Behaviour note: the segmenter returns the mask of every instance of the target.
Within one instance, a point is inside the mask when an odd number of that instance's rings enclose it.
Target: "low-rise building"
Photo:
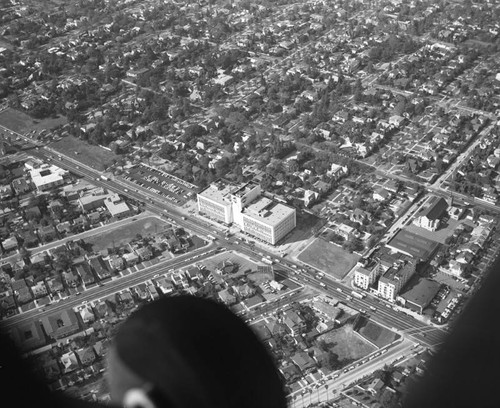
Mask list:
[[[70,335],[75,333],[80,330],[80,328],[76,314],[72,309],[68,309],[47,316],[43,316],[40,320],[43,326],[45,333],[50,337],[56,340]]]
[[[441,219],[446,213],[448,208],[448,204],[444,198],[435,196],[429,200],[429,206],[424,210],[422,214],[414,220],[414,224],[421,227],[431,231],[436,231],[439,227]]]
[[[39,192],[47,191],[56,187],[63,185],[68,174],[67,170],[62,169],[56,166],[44,164],[37,168],[32,168],[30,171],[30,175],[33,183],[36,187]]]
[[[428,279],[419,279],[417,282],[398,296],[398,300],[406,307],[419,313],[422,314],[424,309],[428,306],[440,290],[441,284],[438,282]]]
[[[124,218],[131,215],[132,211],[124,199],[117,194],[111,194],[105,199],[104,204],[110,213],[112,217],[119,218]]]

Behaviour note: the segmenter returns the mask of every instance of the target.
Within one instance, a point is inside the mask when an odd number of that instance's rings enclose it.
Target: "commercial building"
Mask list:
[[[441,285],[440,283],[429,279],[419,279],[416,283],[412,285],[411,282],[407,286],[411,286],[398,297],[398,301],[404,306],[421,314],[425,308],[429,305],[440,289]]]
[[[52,165],[43,164],[41,167],[30,169],[30,175],[33,183],[36,187],[39,192],[43,192],[62,185],[65,183],[65,178],[69,172],[56,166]]]
[[[290,207],[261,196],[261,189],[259,184],[251,182],[236,186],[228,185],[218,181],[197,195],[199,212],[213,219],[226,224],[234,223],[240,227],[242,231],[256,238],[273,245],[278,242],[296,226],[296,210]]]
[[[110,213],[112,217],[119,218],[123,218],[128,216],[132,214],[131,210],[125,201],[118,194],[114,193],[109,195],[108,195],[104,201],[104,204]]]
[[[421,235],[416,234],[407,230],[403,229],[395,235],[386,246],[390,249],[401,254],[407,255],[424,262],[431,260],[435,254],[440,245],[439,243]]]
[[[233,222],[232,215],[232,204],[230,196],[233,187],[229,185],[226,185],[219,181],[211,184],[208,188],[204,190],[197,195],[198,207],[198,211],[213,219],[226,224],[229,224]]]
[[[261,197],[242,212],[243,218],[243,231],[261,240],[274,245],[278,242],[296,226],[296,210],[283,204],[274,202],[266,197]]]

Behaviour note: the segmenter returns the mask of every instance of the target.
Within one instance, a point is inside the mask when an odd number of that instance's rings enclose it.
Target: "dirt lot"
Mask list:
[[[95,145],[91,145],[79,139],[72,136],[68,136],[58,141],[50,144],[50,147],[89,166],[101,171],[106,169],[110,165],[112,164],[113,160],[116,160],[120,157],[112,152]]]
[[[25,133],[34,130],[52,129],[60,125],[67,123],[67,121],[65,117],[60,116],[56,118],[49,118],[41,120],[31,118],[28,114],[11,108],[8,108],[0,113],[0,124],[19,133]]]
[[[102,234],[91,237],[85,239],[86,242],[93,245],[93,250],[97,251],[108,248],[114,244],[117,247],[127,244],[131,240],[138,234],[145,236],[158,234],[165,230],[165,228],[170,225],[155,217],[151,217],[132,222],[126,225]]]
[[[393,332],[367,319],[364,319],[362,326],[358,329],[358,333],[380,348],[385,346],[396,340],[399,336]]]
[[[307,247],[298,257],[299,260],[316,268],[321,270],[337,279],[342,279],[356,263],[360,256],[353,254],[351,254],[339,247],[322,239],[315,239],[312,244]]]

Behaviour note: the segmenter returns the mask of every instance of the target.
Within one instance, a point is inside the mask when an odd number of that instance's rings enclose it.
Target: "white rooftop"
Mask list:
[[[281,222],[285,218],[289,216],[295,212],[296,210],[280,203],[275,203],[267,197],[262,197],[248,206],[244,213],[246,216],[250,217],[270,226],[275,226]]]

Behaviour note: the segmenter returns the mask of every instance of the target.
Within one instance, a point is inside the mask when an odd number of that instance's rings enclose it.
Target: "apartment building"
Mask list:
[[[396,297],[400,292],[404,286],[415,273],[416,271],[416,260],[400,260],[392,265],[380,278],[378,282],[378,295],[392,302],[395,301]]]

